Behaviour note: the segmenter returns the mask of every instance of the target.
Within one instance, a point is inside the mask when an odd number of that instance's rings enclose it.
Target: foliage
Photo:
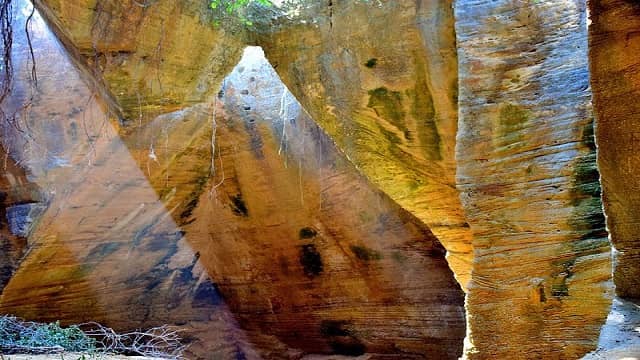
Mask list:
[[[176,359],[181,358],[185,347],[181,342],[178,331],[166,325],[149,329],[144,331],[136,331],[119,334],[112,329],[96,323],[88,323],[66,327],[61,327],[59,322],[47,324],[27,321],[11,316],[0,316],[0,353],[22,353],[39,354],[69,352],[78,352],[94,354],[108,353],[134,354],[159,358]]]
[[[214,10],[221,7],[229,14],[236,12],[252,3],[257,3],[266,6],[271,6],[272,4],[270,0],[210,0],[210,7]]]
[[[269,7],[273,5],[270,0],[209,0],[209,4],[210,8],[214,11],[222,11],[222,14],[229,16],[233,16],[237,18],[246,25],[253,25],[253,23],[247,18],[243,12],[244,9],[253,4],[263,5],[261,6]]]
[[[305,8],[318,6],[320,2],[316,0],[207,0],[207,1],[215,16],[214,25],[217,26],[223,21],[237,24],[238,20],[242,25],[249,26],[254,26],[254,21],[258,24],[267,20],[282,17],[292,20],[300,20],[299,16]],[[382,6],[382,0],[351,0],[356,4],[366,4],[378,6]],[[268,11],[264,10],[271,9]]]
[[[63,351],[76,352],[90,352],[95,350],[95,340],[87,335],[77,326],[72,326],[65,328],[61,327],[59,322],[46,324],[22,321],[14,317],[6,316],[0,317],[0,351],[5,352],[17,352],[38,353],[59,352]]]

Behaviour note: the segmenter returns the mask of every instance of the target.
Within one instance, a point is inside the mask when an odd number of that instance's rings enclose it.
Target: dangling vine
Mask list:
[[[2,52],[2,64],[0,64],[2,71],[0,75],[1,84],[0,93],[0,104],[1,106],[8,96],[11,90],[12,82],[12,74],[13,70],[11,52],[12,52],[13,30],[12,26],[13,18],[12,0],[0,0],[0,31],[2,32],[0,45]],[[4,110],[2,114],[4,118]]]
[[[0,60],[0,120],[10,125],[22,134],[23,132],[16,119],[16,114],[21,110],[27,109],[31,104],[32,97],[10,115],[3,106],[11,93],[13,85],[13,75],[14,71],[12,57],[13,43],[14,37],[13,26],[14,16],[12,0],[0,0],[0,30],[2,34],[0,37],[0,47],[1,51]],[[33,86],[37,87],[37,76],[35,55],[33,49],[32,37],[29,28],[32,20],[35,14],[35,7],[32,3],[31,13],[27,16],[24,29],[26,36],[31,63],[31,73],[30,75]]]
[[[35,13],[35,5],[32,3],[31,11],[25,22],[25,32],[28,44],[31,59],[32,63],[31,72],[31,77],[35,87],[37,88],[37,80],[36,63],[31,36],[29,29],[32,19]]]

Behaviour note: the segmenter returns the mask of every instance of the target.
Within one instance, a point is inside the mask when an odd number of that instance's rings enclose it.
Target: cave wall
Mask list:
[[[474,234],[474,265],[467,301],[471,339],[469,358],[576,358],[595,348],[600,328],[608,313],[612,295],[610,249],[600,197],[587,59],[586,2],[579,1],[533,1],[524,3],[508,1],[457,1],[455,9],[460,78],[460,115],[456,157],[458,161],[458,186],[467,219]]]
[[[640,106],[634,99],[640,91],[640,73],[637,55],[640,44],[640,5],[632,1],[619,1],[589,0],[591,22],[590,31],[589,56],[591,68],[591,85],[593,89],[597,128],[598,160],[603,190],[603,198],[611,239],[617,251],[614,278],[617,294],[623,297],[640,298],[640,242],[638,235],[640,220],[640,179],[637,175],[637,169],[640,164]]]
[[[370,181],[426,224],[447,249],[449,264],[464,289],[470,278],[472,256],[471,233],[465,219],[455,185],[455,138],[457,126],[457,65],[451,1],[392,1],[375,3],[340,1],[320,1],[303,10],[298,19],[272,23],[265,29],[258,28],[255,41],[260,45],[284,82],[313,118],[334,140],[339,148]]]

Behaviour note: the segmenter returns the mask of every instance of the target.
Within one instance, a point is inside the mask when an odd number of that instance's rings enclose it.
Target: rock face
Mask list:
[[[448,250],[448,261],[463,289],[470,278],[472,253],[471,234],[464,218],[455,184],[455,162],[454,153],[457,124],[457,66],[451,1],[394,1],[373,3],[345,1],[321,1],[302,11],[298,22],[284,21],[272,24],[257,36],[257,41],[285,83],[313,118],[332,138],[340,149],[367,178],[399,204],[426,224]]]
[[[142,109],[140,121],[123,125],[115,120],[90,81],[86,83],[39,18],[33,21],[35,58],[39,75],[37,88],[28,86],[29,54],[23,34],[15,38],[16,82],[25,88],[15,89],[11,100],[27,138],[8,126],[2,130],[11,155],[28,169],[33,181],[51,201],[28,238],[32,248],[0,295],[0,312],[45,321],[80,322],[94,319],[119,329],[141,328],[166,323],[182,326],[192,341],[191,358],[295,358],[307,353],[358,355],[366,352],[399,359],[428,357],[454,359],[461,355],[465,331],[463,295],[444,259],[444,249],[427,227],[369,184],[297,104],[265,62],[252,65],[230,77],[218,99],[156,116],[155,109]],[[17,16],[15,28],[24,28],[24,16]],[[30,99],[28,112],[17,106]],[[20,7],[18,13],[28,13],[28,8]]]
[[[613,244],[617,250],[614,277],[617,294],[623,297],[640,298],[640,241],[638,237],[640,218],[640,179],[637,175],[637,169],[640,164],[640,157],[638,151],[640,147],[640,105],[632,100],[640,91],[637,50],[640,46],[640,5],[631,1],[612,1],[598,0],[589,2],[592,22],[590,29],[591,84],[594,92],[594,105],[597,123],[598,162],[602,177],[604,204],[608,218],[607,222]]]
[[[528,6],[509,1],[457,1],[455,8],[457,41],[460,66],[460,116],[457,148],[458,182],[466,217],[474,234],[474,265],[467,301],[471,339],[475,348],[469,348],[469,358],[551,358],[574,359],[595,348],[600,328],[608,312],[612,294],[610,252],[600,198],[587,63],[586,5],[584,1],[533,2]]]

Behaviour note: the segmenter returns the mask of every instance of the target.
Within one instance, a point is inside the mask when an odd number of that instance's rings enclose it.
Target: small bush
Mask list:
[[[77,352],[94,354],[107,353],[148,356],[157,358],[178,359],[182,358],[182,353],[186,347],[181,342],[178,331],[166,325],[145,330],[119,334],[112,329],[96,323],[88,323],[66,327],[61,327],[59,322],[47,324],[27,321],[11,316],[0,316],[0,353],[11,354],[19,353],[28,354],[43,354],[67,352]]]
[[[14,317],[6,316],[0,317],[0,350],[4,353],[38,353],[61,352],[65,351],[72,352],[90,352],[95,350],[95,340],[86,335],[79,327],[75,326],[64,328],[60,326],[59,322],[46,324],[27,322],[21,320]]]

